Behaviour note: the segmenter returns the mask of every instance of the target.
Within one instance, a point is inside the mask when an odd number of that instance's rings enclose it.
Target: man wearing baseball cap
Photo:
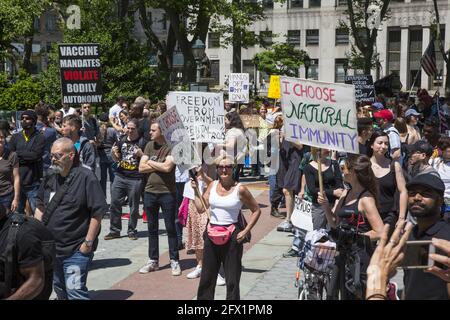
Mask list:
[[[414,177],[420,174],[426,174],[426,173],[438,175],[439,176],[438,172],[429,164],[429,160],[433,153],[433,147],[427,142],[423,140],[420,140],[415,143],[411,145],[407,145],[408,157],[408,173],[410,177]]]
[[[408,206],[409,212],[413,217],[417,219],[417,224],[413,229],[409,237],[408,241],[419,241],[430,240],[434,238],[450,240],[450,223],[442,219],[441,208],[443,203],[445,187],[444,183],[438,176],[431,174],[420,174],[412,179],[406,186],[408,190]],[[448,300],[450,297],[450,283],[445,282],[444,280],[422,269],[409,269],[404,271],[404,292],[406,300]],[[404,259],[408,259],[407,255]]]
[[[394,119],[394,116],[391,110],[386,109],[376,112],[374,112],[373,116],[378,126],[382,129],[388,134],[389,138],[390,152],[390,156],[395,160],[400,160],[400,164],[402,164],[401,153],[401,144],[400,135],[397,129],[393,125],[392,123]]]
[[[37,194],[43,174],[43,156],[45,148],[45,137],[35,128],[37,121],[37,116],[34,110],[26,110],[21,115],[21,125],[23,130],[13,135],[9,144],[10,150],[16,152],[19,159],[19,169],[21,186],[18,212],[24,213],[24,211],[26,200],[28,200],[33,215],[36,207],[36,200]]]

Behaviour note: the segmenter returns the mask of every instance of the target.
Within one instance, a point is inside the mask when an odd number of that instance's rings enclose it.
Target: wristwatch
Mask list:
[[[93,245],[94,240],[93,242],[93,240],[89,240],[85,239],[84,243],[87,247],[91,248]]]

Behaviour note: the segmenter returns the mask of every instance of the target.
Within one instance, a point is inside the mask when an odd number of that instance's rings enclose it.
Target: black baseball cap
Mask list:
[[[444,195],[445,190],[445,186],[441,178],[435,173],[426,173],[422,174],[419,174],[414,177],[411,181],[406,184],[406,188],[409,189],[413,186],[415,185],[419,185],[430,188],[436,191],[442,196]]]
[[[412,154],[417,152],[426,154],[427,157],[431,157],[431,156],[433,153],[433,147],[427,142],[423,140],[420,140],[411,145],[407,145],[406,148],[408,152],[408,154]]]

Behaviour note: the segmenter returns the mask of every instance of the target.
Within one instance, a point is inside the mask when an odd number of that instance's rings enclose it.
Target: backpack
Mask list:
[[[8,231],[7,240],[5,251],[1,253],[0,258],[4,263],[4,282],[0,282],[0,296],[7,297],[12,294],[13,284],[13,278],[16,277],[18,283],[20,281],[20,277],[17,259],[17,249],[18,245],[17,240],[17,235],[20,228],[25,223],[33,227],[32,229],[36,230],[36,234],[40,236],[42,247],[42,253],[44,261],[44,272],[46,275],[49,271],[53,270],[56,257],[56,253],[55,242],[51,233],[41,222],[34,218],[15,212],[9,218],[11,224]]]

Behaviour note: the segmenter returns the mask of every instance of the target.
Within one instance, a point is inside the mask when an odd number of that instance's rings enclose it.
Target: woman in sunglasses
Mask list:
[[[242,269],[243,242],[259,218],[261,211],[258,204],[248,189],[233,179],[234,160],[228,156],[221,156],[216,160],[218,180],[211,182],[201,200],[197,192],[195,200],[195,205],[199,213],[205,213],[206,209],[210,211],[210,219],[204,235],[204,256],[201,277],[197,295],[198,300],[213,300],[214,296],[217,276],[222,262],[224,266],[227,290],[226,300],[240,300],[240,294],[239,285]],[[241,209],[244,205],[252,212],[249,223],[244,227],[238,222]],[[192,188],[197,189],[197,183],[192,180]]]

